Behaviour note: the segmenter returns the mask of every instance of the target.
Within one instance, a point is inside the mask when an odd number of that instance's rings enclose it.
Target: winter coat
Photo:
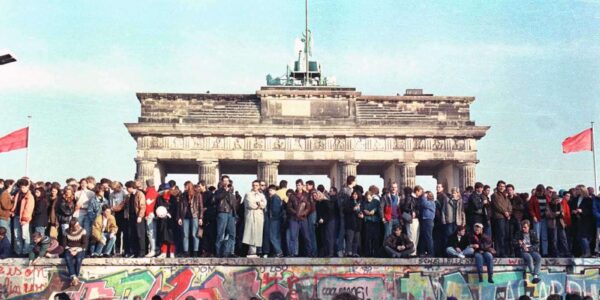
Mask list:
[[[49,222],[48,221],[48,203],[44,195],[36,200],[33,214],[32,219],[31,226],[35,228],[36,227],[47,227]]]
[[[24,195],[20,192],[14,196],[16,201],[21,197],[20,218],[20,222],[25,223],[30,223],[32,219],[33,212],[35,205],[35,200],[33,195],[30,191],[26,191],[28,192]],[[14,205],[12,211],[14,212],[17,205]]]
[[[399,237],[394,234],[392,234],[386,238],[384,242],[384,246],[386,246],[396,251],[398,246],[405,246],[406,249],[412,249],[414,248],[414,244],[407,235],[406,235],[403,231]]]
[[[109,233],[116,234],[118,230],[115,217],[111,215],[108,216],[107,221],[106,227],[103,231],[103,222],[104,216],[101,214],[95,218],[92,228],[92,240],[93,240],[104,245],[103,241],[104,239],[104,232]]]
[[[56,213],[57,215],[57,219],[59,224],[68,224],[72,217],[75,209],[75,205],[73,201],[69,202],[68,202],[63,199],[62,199],[59,204],[58,204]]]
[[[510,215],[512,212],[512,206],[510,201],[504,193],[496,192],[491,196],[491,201],[493,214],[492,217],[497,220],[502,219],[506,219],[504,214],[507,213]]]
[[[462,250],[466,249],[469,245],[469,239],[466,235],[461,237],[460,242],[458,239],[458,235],[454,232],[448,239],[446,247],[459,248]]]
[[[247,245],[261,247],[263,240],[264,212],[267,202],[263,193],[251,191],[246,194],[243,201],[245,208],[245,222],[242,242]]]
[[[11,216],[11,212],[13,211],[15,204],[15,198],[10,195],[10,191],[8,190],[4,190],[0,195],[0,219],[9,220],[10,220]]]
[[[288,219],[291,220],[302,220],[306,219],[310,211],[310,207],[311,205],[308,199],[308,194],[303,192],[299,194],[297,193],[292,194],[289,198],[287,205]]]
[[[155,219],[157,231],[157,240],[159,244],[166,243],[174,244],[174,234],[176,226],[177,208],[177,204],[176,197],[169,194],[164,193],[159,196],[156,205],[156,209],[162,206],[166,208],[170,216],[165,218],[157,218]]]
[[[145,196],[143,192],[138,190],[135,194],[131,195],[128,196],[130,197],[134,197],[134,207],[130,207],[130,203],[129,198],[124,199],[125,203],[124,210],[125,211],[124,215],[125,219],[129,219],[129,215],[130,215],[129,211],[130,209],[134,209],[135,210],[135,214],[138,218],[142,218],[142,220],[145,216],[146,204]]]
[[[442,224],[450,224],[455,223],[458,225],[465,225],[465,218],[464,205],[462,199],[455,200],[447,197],[444,197],[442,204]]]
[[[518,257],[519,256],[523,253],[523,249],[520,245],[520,241],[524,241],[524,234],[522,230],[519,230],[519,231],[515,233],[512,243],[515,249],[515,255],[516,253]],[[527,252],[527,253],[538,252],[539,252],[540,241],[535,231],[530,229],[529,233],[530,239],[530,244],[531,244]]]

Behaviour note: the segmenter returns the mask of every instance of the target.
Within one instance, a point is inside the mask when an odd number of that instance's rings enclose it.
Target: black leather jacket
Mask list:
[[[217,212],[222,213],[232,213],[236,214],[236,206],[237,200],[234,192],[231,188],[228,192],[223,189],[221,187],[215,194],[215,199],[217,203]]]

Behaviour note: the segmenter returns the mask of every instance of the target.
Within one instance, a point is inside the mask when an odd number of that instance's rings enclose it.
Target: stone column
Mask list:
[[[218,161],[212,160],[197,160],[199,180],[205,180],[207,187],[214,186],[216,187],[218,182]]]
[[[458,164],[459,170],[459,187],[461,191],[465,190],[467,186],[474,186],[476,179],[476,162],[471,161],[469,162],[462,162]]]
[[[417,162],[398,162],[399,176],[399,181],[398,185],[400,190],[401,190],[405,187],[413,188],[416,184],[416,168],[418,164]]]
[[[136,179],[141,181],[143,186],[146,187],[146,180],[150,179],[154,180],[155,170],[157,163],[156,159],[137,158],[135,159],[137,170],[136,175]]]
[[[337,187],[339,191],[339,189],[346,184],[347,177],[351,175],[356,176],[357,176],[357,171],[358,161],[352,160],[343,160],[338,162],[339,170],[339,178],[338,182],[340,183],[340,187]]]
[[[267,186],[273,184],[278,185],[277,179],[278,175],[278,169],[279,161],[258,161],[257,170],[257,178],[266,182]]]

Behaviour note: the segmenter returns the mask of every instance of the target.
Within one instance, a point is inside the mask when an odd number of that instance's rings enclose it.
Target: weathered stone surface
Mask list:
[[[138,179],[164,178],[165,173],[199,172],[199,178],[213,178],[212,169],[190,168],[197,161],[217,161],[215,168],[220,173],[238,174],[251,170],[259,176],[274,180],[277,174],[298,174],[307,164],[324,174],[329,174],[332,184],[340,188],[348,174],[380,175],[388,183],[392,180],[404,186],[413,184],[416,175],[433,175],[448,188],[452,186],[465,187],[474,180],[477,157],[476,142],[484,136],[489,127],[478,126],[470,119],[469,108],[475,97],[454,97],[423,95],[393,96],[364,96],[354,88],[334,87],[294,87],[271,86],[262,88],[254,94],[239,95],[231,94],[137,94],[143,109],[138,123],[125,124],[137,143]],[[342,171],[338,161],[353,161],[362,166],[353,172]],[[279,161],[278,169],[265,169],[260,162]],[[408,166],[401,163],[419,163]]]

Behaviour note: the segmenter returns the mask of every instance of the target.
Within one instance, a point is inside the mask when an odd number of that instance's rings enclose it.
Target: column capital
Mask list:
[[[258,164],[268,165],[277,166],[279,165],[280,161],[276,160],[258,160]]]
[[[460,161],[458,162],[458,166],[461,167],[474,166],[480,162],[479,160],[476,160],[472,161]]]
[[[350,160],[339,160],[338,162],[343,165],[346,166],[358,166],[360,162],[359,160],[354,160],[348,159]]]
[[[196,159],[196,163],[200,166],[205,165],[214,165],[216,166],[218,164],[218,160],[211,160],[213,159],[208,160]]]
[[[398,161],[396,162],[399,166],[412,167],[416,167],[419,163],[419,161]]]

